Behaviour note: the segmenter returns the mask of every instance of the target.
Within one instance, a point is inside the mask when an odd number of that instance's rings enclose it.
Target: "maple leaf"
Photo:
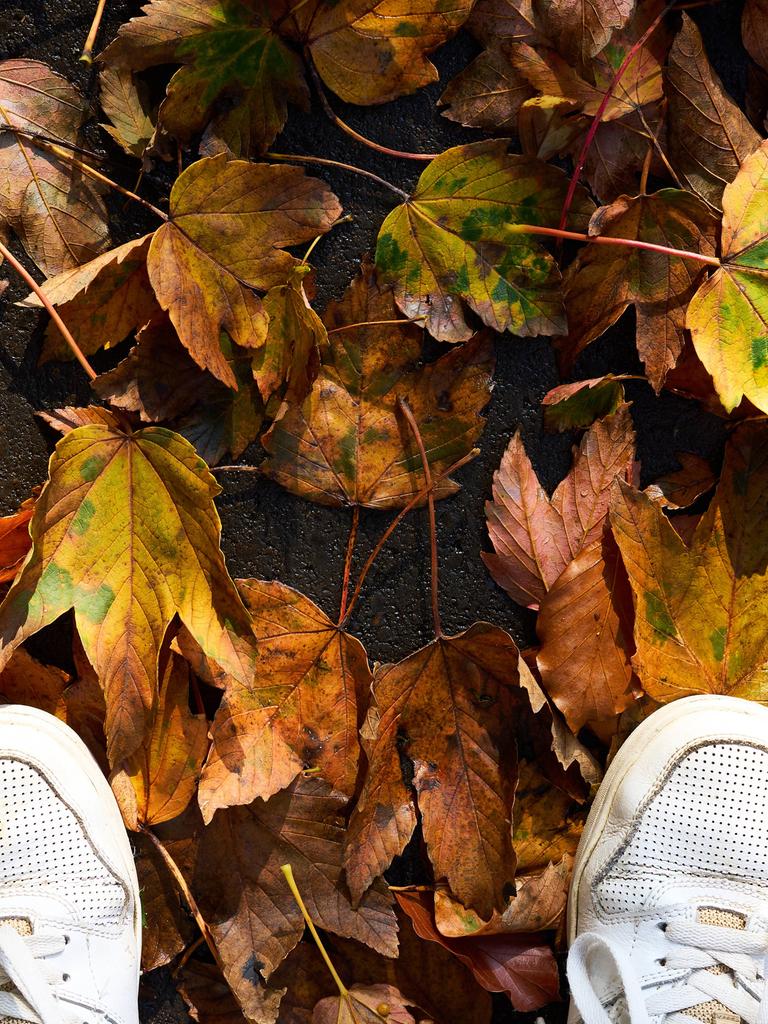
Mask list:
[[[493,481],[493,501],[485,503],[489,534],[495,550],[494,554],[483,553],[483,560],[497,583],[518,603],[536,608],[571,560],[584,548],[600,539],[603,532],[611,485],[617,474],[626,473],[634,457],[634,434],[628,406],[623,406],[616,413],[594,424],[583,437],[570,471],[549,499],[538,480],[525,450],[519,430],[509,443]]]
[[[307,177],[300,168],[229,161],[223,155],[194,162],[175,182],[170,197],[171,220],[153,234],[147,261],[148,275],[160,306],[167,311],[180,339],[197,363],[230,387],[236,386],[234,375],[219,347],[219,332],[223,329],[239,344],[254,349],[266,339],[267,322],[262,303],[250,289],[267,289],[283,282],[291,268],[300,262],[282,248],[304,242],[328,231],[342,211],[337,199],[320,180]]]
[[[515,801],[513,842],[518,861],[518,868],[521,873],[528,874],[541,871],[551,863],[556,863],[567,857],[575,856],[586,816],[587,807],[576,803],[571,795],[564,790],[553,785],[536,762],[529,760],[520,762],[518,784]]]
[[[141,71],[161,64],[180,63],[184,66],[173,75],[158,113],[158,122],[166,131],[185,143],[204,129],[203,146],[208,154],[224,149],[237,156],[265,152],[285,122],[289,102],[306,108],[309,98],[299,57],[271,29],[267,7],[238,0],[193,0],[183,3],[178,0],[154,0],[143,8],[143,15],[132,19],[121,27],[116,38],[98,58],[107,67]]]
[[[142,835],[135,835],[130,838],[137,849],[135,861],[141,894],[142,910],[142,970],[146,972],[171,963],[194,938],[194,926],[191,918],[182,907],[176,887],[167,867],[149,840]]]
[[[687,508],[700,497],[715,486],[716,478],[708,461],[702,457],[692,452],[677,452],[676,457],[681,467],[657,478],[653,484],[645,489],[648,494],[667,507],[675,509]]]
[[[586,245],[568,269],[565,284],[565,296],[569,333],[563,344],[569,363],[590,343],[616,322],[630,305],[635,306],[637,347],[650,381],[658,394],[668,372],[675,364],[683,348],[686,307],[705,271],[701,262],[628,246]],[[717,222],[701,199],[681,190],[666,189],[651,195],[622,197],[610,206],[600,208],[590,221],[589,234],[630,239],[715,256]]]
[[[508,40],[524,42],[531,44],[539,40],[541,29],[537,11],[534,7],[533,0],[479,0],[474,6],[466,25],[467,29],[481,42],[489,46],[500,40]]]
[[[464,318],[461,299],[490,327],[522,336],[565,333],[565,320],[560,293],[560,273],[555,261],[535,238],[509,230],[517,223],[547,225],[557,222],[568,183],[560,170],[529,157],[507,153],[508,140],[489,140],[447,150],[428,165],[409,199],[387,216],[379,232],[375,259],[383,281],[393,285],[398,306],[411,318],[423,317],[426,328],[439,340],[455,342],[467,340],[473,332]],[[581,192],[573,206],[573,221],[582,226],[592,204]]]
[[[544,426],[548,431],[561,431],[590,427],[596,420],[614,414],[625,401],[623,382],[628,376],[607,374],[601,377],[583,380],[557,386],[549,391],[542,400]]]
[[[135,831],[175,818],[183,812],[196,792],[198,779],[208,748],[208,724],[205,715],[193,715],[189,709],[189,670],[181,657],[171,654],[167,662],[155,704],[150,713],[142,744],[112,777],[111,782],[127,827]]]
[[[369,711],[368,771],[360,798],[352,815],[345,853],[346,881],[357,898],[405,847],[415,829],[418,804],[425,841],[437,877],[446,879],[461,901],[486,916],[503,904],[504,886],[513,882],[515,869],[510,826],[516,759],[513,722],[531,713],[526,690],[519,686],[520,674],[528,671],[509,635],[502,628],[478,622],[465,632],[453,637],[441,637],[395,665],[377,668],[374,677],[375,717]],[[412,787],[404,781],[400,757],[408,758],[413,767]]]
[[[635,632],[637,651],[633,663],[645,691],[656,701],[664,702],[693,693],[725,693],[758,700],[767,700],[766,667],[768,660],[768,633],[762,618],[753,615],[766,593],[765,518],[761,513],[766,485],[766,430],[762,423],[748,423],[738,428],[728,442],[722,474],[713,501],[696,526],[688,545],[681,539],[657,502],[625,485],[617,486],[611,511],[611,525],[634,591],[636,609]]]
[[[137,750],[157,691],[158,651],[176,613],[202,646],[237,677],[249,678],[253,658],[249,618],[227,573],[219,546],[220,522],[212,500],[219,488],[190,444],[170,430],[152,427],[128,435],[113,418],[111,422],[94,422],[71,430],[57,445],[31,522],[32,550],[0,608],[0,633],[3,641],[0,668],[20,643],[71,609],[89,660],[96,669],[108,703],[107,732],[113,765]]]
[[[541,943],[540,937],[531,935],[485,935],[463,938],[447,938],[438,931],[434,922],[433,894],[423,889],[394,891],[397,902],[408,915],[417,934],[426,940],[439,943],[470,968],[478,983],[491,992],[505,992],[516,1010],[524,1012],[536,1009],[558,998],[559,986],[558,969],[551,950]]]
[[[372,268],[366,267],[350,286],[341,302],[330,304],[323,320],[330,333],[320,373],[308,398],[299,406],[291,406],[263,440],[270,457],[262,467],[265,474],[296,494],[324,504],[342,507],[355,504],[375,508],[401,507],[423,488],[422,461],[397,408],[398,397],[406,398],[420,426],[432,472],[440,472],[472,449],[486,421],[479,413],[489,400],[494,361],[491,339],[478,335],[469,343],[420,368],[422,331],[414,325],[388,324],[365,326],[371,322],[398,319],[391,289],[378,284]],[[457,492],[458,484],[447,478],[435,488],[440,498]]]
[[[344,836],[343,817],[346,800],[321,779],[300,779],[267,802],[258,799],[249,806],[219,810],[210,825],[190,836],[162,841],[183,872],[214,941],[225,970],[225,976],[247,1017],[263,1000],[262,978],[266,981],[304,933],[304,920],[279,869],[281,864],[290,863],[314,923],[322,930],[364,942],[385,956],[397,955],[396,920],[384,885],[369,890],[358,909],[353,909],[342,879],[341,849]]]
[[[265,800],[292,782],[303,768],[316,768],[339,792],[353,796],[359,755],[358,735],[358,701],[362,706],[370,687],[371,675],[364,649],[356,639],[335,625],[308,597],[276,581],[238,580],[239,593],[251,615],[259,649],[258,672],[244,684],[210,663],[185,635],[180,646],[202,678],[226,691],[211,728],[212,747],[200,781],[199,800],[205,821],[209,821],[218,808],[251,802],[257,796]]]
[[[719,210],[724,187],[735,178],[741,164],[760,144],[760,137],[739,108],[724,90],[721,80],[709,64],[699,30],[688,14],[682,13],[682,28],[673,42],[665,72],[665,92],[668,100],[669,138],[669,157],[675,171],[689,189],[700,196],[714,208]]]
[[[299,261],[284,250],[328,231],[342,211],[337,199],[320,180],[306,176],[301,168],[250,163],[218,156],[193,162],[175,181],[170,198],[170,219],[151,235],[128,243],[70,274],[47,281],[44,291],[54,304],[65,303],[68,323],[81,327],[85,352],[120,341],[134,327],[142,327],[155,316],[159,305],[167,313],[181,341],[196,363],[229,387],[238,387],[235,373],[219,340],[223,331],[236,343],[253,351],[267,338],[267,317],[260,299],[252,289],[266,290],[282,283]]]
[[[155,134],[155,125],[149,113],[149,104],[145,89],[138,83],[128,69],[115,66],[101,69],[99,80],[101,109],[112,123],[100,125],[125,152],[138,158],[142,158]]]
[[[276,1019],[283,1021],[282,1013],[278,1016],[283,992],[270,988],[264,989],[257,1013],[252,1012],[246,1017],[217,965],[191,958],[178,969],[176,973],[178,991],[186,1004],[192,1019],[203,1024],[273,1024]]]
[[[744,396],[761,411],[768,410],[768,264],[766,257],[765,205],[768,198],[768,186],[765,175],[768,170],[768,144],[763,143],[743,164],[736,178],[723,191],[723,219],[721,233],[721,267],[702,284],[690,302],[686,322],[691,334],[696,352],[712,378],[720,400],[728,412],[736,408]]]
[[[0,219],[16,233],[29,255],[48,277],[89,260],[109,244],[106,209],[95,183],[43,148],[25,133],[44,134],[49,140],[71,145],[77,143],[79,130],[86,117],[85,105],[81,94],[61,76],[40,62],[26,59],[0,61],[0,128],[3,140],[0,150],[0,176],[4,182],[0,193]]]

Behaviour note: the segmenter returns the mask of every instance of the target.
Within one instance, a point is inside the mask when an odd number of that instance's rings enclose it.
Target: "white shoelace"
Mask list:
[[[45,958],[53,956],[63,951],[67,941],[65,935],[35,935],[23,936],[7,924],[0,927],[0,985],[10,984],[12,990],[0,992],[0,1018],[7,1017],[37,1024],[63,1024],[61,1003],[57,1000],[52,987],[66,979],[61,973],[45,962]]]
[[[590,963],[596,956],[607,957],[612,963],[624,994],[631,1024],[648,1024],[650,1017],[662,1016],[667,1024],[697,1024],[685,1011],[703,1002],[717,1000],[748,1024],[768,1024],[768,989],[765,966],[768,953],[768,933],[747,931],[682,921],[666,925],[666,937],[673,945],[664,962],[669,970],[687,970],[689,974],[676,982],[643,989],[632,961],[626,950],[604,935],[584,932],[572,945],[568,959],[568,977],[573,997],[584,1024],[611,1024],[611,1020],[595,990],[589,975]],[[720,964],[733,974],[712,973],[707,969]]]

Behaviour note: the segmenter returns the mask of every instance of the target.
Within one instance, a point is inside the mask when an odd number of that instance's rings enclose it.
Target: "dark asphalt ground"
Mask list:
[[[442,615],[445,631],[458,632],[479,618],[505,626],[522,646],[534,640],[533,615],[515,606],[487,575],[479,553],[488,546],[482,506],[490,494],[492,474],[512,433],[520,424],[530,456],[545,486],[552,490],[568,468],[573,437],[546,435],[541,426],[540,399],[559,379],[548,339],[523,340],[503,335],[497,342],[498,368],[479,458],[460,472],[463,491],[438,505]],[[305,592],[332,616],[337,610],[350,515],[293,498],[275,484],[246,474],[229,474],[218,502],[223,524],[223,546],[233,576],[276,578]],[[45,477],[47,458],[56,439],[34,412],[89,401],[89,388],[74,364],[37,365],[44,319],[14,306],[27,289],[13,280],[0,301],[0,512],[6,515]],[[428,535],[425,515],[417,512],[408,518],[378,561],[351,624],[374,661],[396,661],[431,638],[428,584]],[[96,0],[0,0],[0,58],[25,56],[48,62],[92,97],[96,95],[96,73],[77,61]],[[436,54],[441,83],[384,107],[356,108],[334,103],[340,115],[362,133],[397,149],[433,152],[481,137],[440,117],[435,103],[446,84],[478,50],[472,39],[462,34]],[[675,451],[695,451],[719,465],[723,441],[722,425],[691,402],[666,393],[657,398],[647,386],[630,382],[627,389],[633,408],[644,483],[675,467]],[[391,207],[389,194],[356,175],[318,168],[355,219],[322,241],[315,250],[320,304],[342,293],[366,251],[371,251],[381,221]],[[323,156],[367,167],[406,189],[415,183],[421,165],[377,155],[340,133],[317,108],[309,115],[294,110],[274,150]],[[692,12],[704,33],[711,58],[735,98],[743,97],[747,65],[739,34],[740,3],[726,2]],[[642,371],[634,350],[634,321],[631,313],[582,355],[573,378]],[[162,1024],[187,1020],[162,973],[146,981],[141,1021]],[[155,225],[110,196],[114,238],[120,243]],[[137,169],[93,127],[88,136],[89,145],[110,153],[112,177],[133,185]],[[99,40],[103,46],[140,6],[133,0],[109,0]],[[358,569],[389,519],[368,511],[363,515],[355,563]],[[152,200],[168,195],[162,170],[148,179],[145,194]],[[495,1024],[520,1018],[499,998]],[[545,1017],[555,1022],[562,1014],[555,1009]],[[243,459],[257,458],[256,446]],[[115,353],[97,368],[113,364]]]

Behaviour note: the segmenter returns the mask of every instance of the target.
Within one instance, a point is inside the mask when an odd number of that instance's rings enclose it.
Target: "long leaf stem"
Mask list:
[[[419,450],[426,485],[428,489],[427,494],[429,518],[431,566],[431,599],[434,630],[436,639],[442,637],[442,632],[439,605],[439,573],[434,488],[429,462],[419,427],[414,415],[406,399],[401,396],[398,400],[398,406],[406,420],[413,435]]]
[[[80,59],[83,63],[92,64],[92,59],[93,51],[106,4],[106,0],[98,0],[97,7],[94,16]]]
[[[0,241],[0,254],[23,279],[35,294],[51,317],[77,360],[91,381],[95,380],[97,374],[82,351],[56,309],[44,293],[40,286],[23,266]]]
[[[343,621],[345,617],[348,598],[353,556],[359,526],[360,516],[360,505],[354,505],[352,520],[346,549],[339,617],[339,624]]]
[[[413,318],[407,318],[358,322],[350,324],[346,324],[328,331],[327,334],[330,335],[359,328],[384,325],[411,324],[417,324],[427,318],[424,314]]]
[[[666,5],[629,50],[613,77],[594,116],[585,138],[571,177],[561,213],[559,228],[564,229],[567,223],[570,210],[589,151],[600,124],[617,85],[636,56],[667,14],[675,5],[674,1]]]
[[[406,202],[411,198],[406,192],[385,179],[368,170],[334,160],[319,157],[267,152],[266,157],[277,161],[286,162],[313,163],[333,167],[367,177],[396,194]]]
[[[346,610],[345,620],[349,618],[358,599],[367,576],[384,546],[409,512],[424,499],[432,488],[473,459],[479,454],[479,449],[474,448],[451,465],[433,478],[431,487],[426,486],[411,498],[407,504],[399,512],[386,529],[366,560]]]
[[[325,92],[324,88],[310,55],[307,53],[307,62],[324,112],[331,122],[356,141],[373,150],[395,158],[427,162],[437,158],[440,154],[430,153],[418,153],[396,150],[378,143],[364,136],[341,119],[334,111]]]
[[[280,869],[283,874],[318,949],[337,987],[342,998],[348,999],[349,993],[337,972],[327,951],[320,937],[304,902],[297,884],[290,864],[283,864]]]
[[[536,225],[520,224],[510,225],[509,230],[515,234],[534,234],[589,243],[629,247],[656,252],[667,255],[699,262],[716,267],[721,267],[721,261],[716,257],[639,240],[600,235],[592,236],[582,233]]]

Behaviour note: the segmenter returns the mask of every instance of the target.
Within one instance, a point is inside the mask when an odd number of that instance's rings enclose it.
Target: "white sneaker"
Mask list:
[[[696,696],[673,702],[651,716],[628,739],[609,768],[588,819],[576,859],[569,903],[569,943],[568,974],[572,995],[570,1022],[581,1019],[587,1024],[618,1022],[666,1024],[768,1024],[766,960],[768,953],[768,708],[755,703],[721,696]]]
[[[30,707],[0,706],[0,1023],[33,1022],[40,1024],[139,1024],[137,1007],[141,927],[139,891],[130,845],[111,789],[85,746],[71,729],[52,716]]]

